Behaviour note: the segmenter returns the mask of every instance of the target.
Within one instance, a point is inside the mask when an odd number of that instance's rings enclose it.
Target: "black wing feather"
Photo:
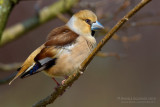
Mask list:
[[[43,70],[44,70],[48,69],[56,64],[56,62],[57,58],[55,58],[51,60],[42,65],[41,63],[37,61],[36,63],[29,71],[22,73],[21,78],[24,78],[30,76],[39,72]]]

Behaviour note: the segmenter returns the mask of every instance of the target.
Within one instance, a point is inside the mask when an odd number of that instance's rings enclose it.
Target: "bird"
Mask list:
[[[104,28],[102,24],[99,22],[95,13],[90,10],[80,10],[72,16],[66,24],[62,26],[53,29],[48,35],[45,43],[43,44],[30,54],[29,56],[24,62],[21,67],[17,69],[18,73],[15,76],[9,83],[9,85],[16,79],[19,77],[24,78],[40,72],[42,71],[48,76],[52,78],[57,84],[57,85],[61,85],[56,81],[55,77],[65,77],[65,78],[79,71],[78,70],[78,69],[83,61],[85,60],[95,47],[96,45],[96,40],[94,36],[95,32],[95,31],[100,30]]]

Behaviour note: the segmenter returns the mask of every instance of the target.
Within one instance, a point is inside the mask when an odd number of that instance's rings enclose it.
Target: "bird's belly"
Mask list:
[[[80,65],[88,55],[88,53],[80,53],[76,55],[75,54],[71,55],[72,54],[65,54],[59,57],[56,62],[56,65],[55,65],[49,69],[45,71],[48,75],[53,77],[62,76],[68,76],[76,72],[77,72],[78,68]]]
[[[53,77],[58,76],[68,76],[76,72],[77,72],[78,68],[80,65],[90,53],[90,50],[87,48],[82,48],[82,50],[80,46],[79,48],[79,51],[73,50],[71,52],[65,53],[59,56],[59,58],[57,60],[55,65],[46,71],[47,74]]]
[[[70,47],[69,50],[67,49],[61,53],[57,59],[56,64],[52,67],[46,71],[49,75],[53,77],[58,76],[68,76],[78,71],[78,67],[79,68],[81,63],[86,59],[91,52],[91,50],[95,47],[93,47],[95,44],[96,42],[90,45],[94,45],[91,47],[89,47],[87,42],[85,41],[78,41],[80,42],[75,45]]]

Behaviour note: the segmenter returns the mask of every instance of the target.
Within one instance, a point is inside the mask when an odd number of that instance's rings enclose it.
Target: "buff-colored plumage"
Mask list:
[[[50,34],[49,34],[46,42],[38,48],[28,57],[19,70],[19,71],[15,77],[10,83],[18,77],[21,76],[21,78],[34,74],[40,71],[44,71],[47,75],[53,78],[53,77],[62,76],[68,76],[76,72],[78,70],[77,69],[84,60],[90,53],[94,48],[96,44],[96,41],[92,34],[95,30],[103,28],[103,26],[98,23],[96,15],[91,11],[87,10],[82,10],[77,13],[73,15],[66,25],[53,29]]]

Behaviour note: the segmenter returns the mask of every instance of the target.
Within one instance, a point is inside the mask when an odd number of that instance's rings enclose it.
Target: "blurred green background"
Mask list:
[[[120,61],[114,57],[95,57],[89,66],[84,74],[73,84],[71,88],[67,89],[65,93],[57,99],[54,103],[47,106],[48,107],[116,107],[160,107],[160,62],[160,25],[150,25],[124,28],[119,30],[118,35],[123,36],[130,37],[134,35],[140,34],[142,38],[137,41],[131,42],[126,43],[121,41],[111,39],[107,44],[103,47],[102,52],[114,52],[120,55]],[[41,99],[49,95],[54,89],[56,85],[53,80],[42,73],[37,74],[32,76],[25,79],[18,79],[10,86],[7,84],[0,85],[0,107],[29,107]],[[65,24],[59,19],[57,18],[42,25],[28,33],[24,36],[19,39],[0,48],[0,63],[6,63],[23,62],[27,58],[30,53],[44,42],[48,33],[54,28]],[[13,10],[10,16],[8,21],[7,26],[8,27],[26,19],[27,19],[35,14],[34,7],[36,3],[36,0],[24,0],[19,3]],[[154,0],[147,5],[134,16],[130,21],[130,23],[137,21],[138,22],[151,22],[160,21],[160,10],[159,5],[160,1]],[[99,6],[96,12],[100,11],[104,14],[108,14],[115,13],[117,9],[121,6],[124,0],[103,0],[101,5],[97,5]],[[117,20],[113,20],[112,17],[109,22],[102,18],[99,20],[104,26],[112,28],[116,22],[128,11],[141,0],[130,0],[131,5],[124,11],[117,15]],[[81,0],[81,7],[73,8],[73,12],[86,8],[94,11],[96,10],[88,6],[89,7],[83,7],[85,2],[91,4],[99,1],[95,0]],[[42,2],[41,7],[42,8],[56,1],[57,0],[46,0]],[[3,78],[11,74],[16,71],[9,72],[0,72],[0,77]],[[103,36],[97,36],[97,42],[105,35],[100,33],[96,35],[101,35]],[[65,14],[66,17],[70,18],[70,16]],[[138,18],[138,16],[143,16],[142,18]],[[59,82],[63,79],[58,79]]]

